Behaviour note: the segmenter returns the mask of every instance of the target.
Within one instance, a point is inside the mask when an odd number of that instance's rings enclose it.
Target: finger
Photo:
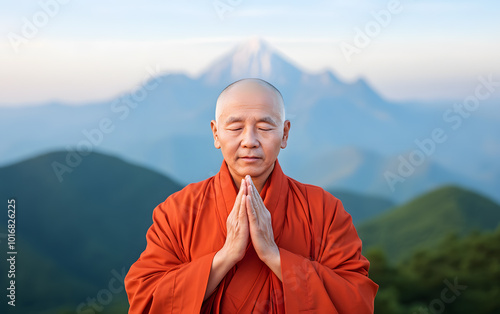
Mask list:
[[[245,213],[246,209],[246,200],[247,196],[243,194],[241,200],[241,201],[238,207],[238,219],[241,220],[243,214],[247,214]]]
[[[261,210],[260,205],[261,205],[259,201],[260,197],[254,185],[253,184],[251,188],[252,194],[251,202],[253,209],[254,207],[257,216],[260,216]]]
[[[248,226],[248,215],[247,211],[248,205],[247,207],[248,201],[248,196],[246,195],[243,196],[242,201],[240,212],[240,224],[245,225],[243,226]]]
[[[257,191],[255,187],[252,188],[253,192],[251,200],[251,205],[254,209],[255,214],[259,223],[267,224],[271,224],[271,219],[270,221],[271,216],[262,199]]]
[[[238,195],[239,199],[237,199],[238,205],[238,207],[241,202],[243,197],[243,196],[247,194],[247,185],[244,179],[242,179],[241,182],[240,187],[240,191],[239,189]]]
[[[253,202],[251,201],[252,197],[250,195],[246,197],[246,207],[249,219],[253,221],[257,220],[257,217],[254,209],[251,203]]]
[[[257,218],[257,219],[261,219],[259,217],[264,215],[265,206],[262,199],[255,186],[252,179],[251,180],[251,176],[248,175],[245,177],[248,185],[248,189],[251,191],[246,194],[251,195],[253,195],[252,196],[250,200],[250,205],[252,206],[254,214]]]
[[[259,213],[255,205],[255,200],[257,196],[256,197],[255,189],[253,185],[249,183],[248,190],[249,188],[249,192],[247,194],[249,195],[247,203],[248,203],[248,205],[252,211],[252,213],[257,219],[259,215]],[[251,180],[250,177],[249,180]]]
[[[248,185],[246,181],[247,180],[242,179],[243,193],[245,195],[249,194],[248,193]]]
[[[253,180],[252,179],[250,175],[248,175],[245,177],[248,185],[250,186],[254,186]]]
[[[244,194],[242,196],[241,202],[239,207],[239,211],[238,213],[240,217],[244,215],[246,215],[246,208],[247,200],[248,196]]]
[[[233,209],[230,214],[231,215],[236,215],[238,214],[241,201],[243,195],[244,195],[246,188],[245,183],[244,185],[244,180],[242,179],[238,193],[234,204]],[[232,213],[235,212],[234,214]]]
[[[246,175],[245,178],[246,181],[249,186],[252,184],[252,180],[250,175]]]
[[[248,178],[248,183],[250,186],[251,191],[253,196],[254,196],[254,202],[258,201],[259,198],[260,200],[260,195],[257,190],[253,182],[253,181],[249,175]]]
[[[254,186],[253,182],[251,178],[251,176],[247,175],[245,178],[245,180],[247,184],[248,192],[247,194],[253,194],[253,190]]]

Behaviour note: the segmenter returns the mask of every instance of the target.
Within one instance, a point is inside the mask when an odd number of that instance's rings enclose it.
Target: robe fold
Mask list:
[[[229,271],[209,298],[203,301],[214,254],[224,246],[226,235],[226,220],[235,202],[238,191],[224,160],[218,173],[209,179],[188,185],[182,190],[173,194],[153,210],[153,224],[147,232],[147,247],[140,257],[131,267],[125,279],[125,285],[130,304],[129,313],[262,313],[373,313],[373,304],[378,286],[368,278],[369,261],[361,255],[361,242],[353,225],[351,217],[344,209],[340,201],[320,187],[301,183],[285,175],[276,159],[275,165],[260,194],[266,207],[271,213],[274,236],[280,251],[282,281],[261,261],[250,243],[244,258]]]

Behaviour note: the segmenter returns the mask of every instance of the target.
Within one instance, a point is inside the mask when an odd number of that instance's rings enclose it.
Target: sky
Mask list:
[[[148,77],[149,69],[155,69],[155,73],[183,72],[196,77],[216,59],[241,42],[257,36],[263,38],[305,71],[314,72],[332,70],[341,80],[350,81],[365,77],[385,98],[397,101],[457,100],[471,93],[478,82],[478,77],[491,75],[500,80],[500,1],[426,0],[277,1],[243,0],[169,0],[120,1],[72,0],[0,1],[0,105],[18,106],[56,101],[75,104],[109,99],[136,86]]]

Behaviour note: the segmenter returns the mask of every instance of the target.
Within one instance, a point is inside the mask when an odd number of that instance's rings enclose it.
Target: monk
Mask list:
[[[188,185],[182,190],[173,194],[154,209],[152,225],[147,233],[147,247],[130,269],[124,281],[132,313],[373,313],[374,300],[378,287],[368,276],[369,261],[361,255],[361,242],[348,214],[339,200],[319,187],[298,182],[284,174],[277,159],[280,149],[286,148],[291,124],[285,117],[283,98],[275,87],[261,79],[244,79],[229,85],[217,99],[215,120],[211,121],[215,147],[221,150],[224,160],[218,173],[209,179]]]

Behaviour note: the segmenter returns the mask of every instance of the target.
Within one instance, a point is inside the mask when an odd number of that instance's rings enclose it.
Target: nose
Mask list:
[[[245,128],[244,132],[242,134],[241,146],[245,148],[254,148],[259,146],[259,140],[258,140],[256,132],[251,128]]]

